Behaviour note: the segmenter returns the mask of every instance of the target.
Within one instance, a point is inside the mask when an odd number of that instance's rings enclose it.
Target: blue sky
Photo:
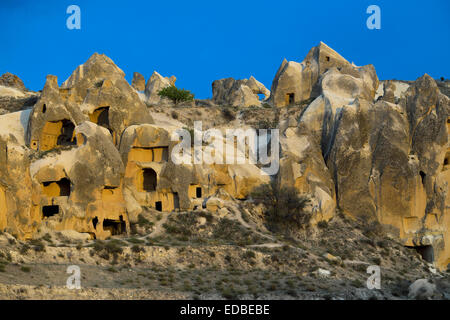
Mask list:
[[[0,0],[0,74],[11,72],[18,75],[29,89],[42,90],[47,74],[57,75],[60,85],[79,64],[83,63],[95,52],[107,54],[126,74],[127,80],[131,81],[133,71],[139,71],[147,80],[155,69],[164,76],[176,75],[176,85],[192,91],[198,99],[212,97],[211,84],[213,80],[227,77],[246,78],[253,76],[270,88],[274,76],[283,59],[302,61],[311,47],[323,41],[347,59],[358,65],[373,64],[380,79],[396,79],[413,80],[427,72],[434,78],[442,77],[450,78],[450,0],[407,1],[351,1],[301,0],[215,1],[152,1],[57,0],[51,1],[19,0]],[[66,9],[71,3],[81,7],[81,30],[66,29]],[[368,15],[365,8],[376,3],[381,9],[381,30],[370,30],[365,26]]]

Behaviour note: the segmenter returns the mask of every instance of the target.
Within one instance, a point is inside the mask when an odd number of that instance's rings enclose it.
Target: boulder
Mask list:
[[[426,300],[432,298],[436,291],[436,285],[432,283],[429,282],[428,279],[419,279],[415,281],[409,286],[409,290],[408,297],[409,299]]]
[[[87,233],[80,233],[73,230],[63,230],[59,232],[59,233],[62,238],[67,241],[85,241],[91,239],[90,235]]]

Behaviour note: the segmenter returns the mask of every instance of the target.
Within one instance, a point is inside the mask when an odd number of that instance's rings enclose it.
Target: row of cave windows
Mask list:
[[[119,220],[109,219],[104,219],[102,226],[105,231],[109,230],[112,235],[118,235],[126,233],[126,224],[121,214]],[[409,247],[415,250],[421,255],[422,259],[430,263],[434,262],[434,251],[433,246],[429,245],[425,245],[423,246],[419,246]],[[42,208],[44,218],[52,216],[59,213],[59,205],[49,205]],[[162,212],[162,202],[158,200],[155,204],[155,209]],[[93,226],[96,231],[99,220],[96,216],[92,221]]]
[[[42,183],[44,189],[44,193],[50,196],[70,196],[71,188],[70,184],[70,180],[66,178],[62,178],[61,180],[57,181],[48,181]],[[142,173],[143,177],[143,190],[147,192],[154,191],[156,190],[157,182],[157,174],[153,169],[147,168],[148,169],[143,169]],[[52,191],[45,191],[53,187],[57,193],[52,193]]]
[[[75,126],[73,122],[67,119],[63,119],[59,121],[50,121],[51,124],[55,124],[61,122],[61,126],[60,131],[56,139],[56,146],[65,146],[76,145],[77,141],[73,134],[74,132]],[[100,126],[104,127],[109,130],[114,139],[114,133],[110,127],[109,116],[109,106],[105,107],[97,108],[90,116],[90,120]],[[43,104],[42,109],[42,113],[46,112],[47,108],[45,104]],[[33,147],[37,147],[35,141]]]
[[[45,193],[50,196],[70,196],[71,189],[70,180],[66,178],[62,178],[61,180],[57,181],[53,181],[43,182],[44,191],[45,190],[54,186],[57,191],[57,194],[51,194],[50,191]],[[153,169],[149,168],[142,169],[143,183],[143,190],[147,192],[156,191],[157,183],[157,174]],[[202,198],[202,191],[201,187],[197,187],[195,192],[197,198]]]
[[[98,125],[102,126],[109,129],[110,124],[109,121],[109,106],[104,106],[106,107],[101,107],[94,110],[92,114],[90,116],[90,120]],[[45,103],[44,105],[43,103],[42,109],[42,113],[46,113],[47,108]]]
[[[120,215],[119,220],[109,219],[104,219],[102,226],[105,231],[109,230],[111,233],[111,235],[117,235],[121,234],[126,233],[126,224],[124,220],[122,215]],[[58,205],[49,205],[47,206],[43,206],[42,209],[43,218],[51,217],[59,213],[60,209]],[[92,221],[94,229],[97,230],[98,221],[98,217],[95,217]]]
[[[155,171],[150,168],[146,168],[142,170],[143,180],[143,189],[144,191],[149,192],[156,191],[157,181],[157,175]],[[196,198],[201,198],[202,196],[202,188],[200,187],[196,187],[195,192]]]
[[[121,215],[118,220],[108,219],[103,219],[103,230],[109,230],[111,233],[111,235],[117,235],[121,234],[126,233],[126,224]],[[430,245],[426,245],[424,246],[420,246],[410,247],[417,251],[421,255],[422,259],[428,262],[432,263],[434,260],[434,248]],[[43,206],[43,213],[44,217],[49,217],[59,213],[59,206],[55,205],[49,206]],[[158,201],[154,204],[157,211],[162,211],[162,201]],[[98,222],[98,218],[96,216],[92,221],[94,229],[97,229]]]
[[[74,135],[75,125],[73,122],[67,119],[64,119],[59,121],[49,121],[44,127],[41,138],[41,147],[42,151],[50,150],[57,146],[69,146],[77,144],[77,140]],[[90,121],[109,130],[113,139],[114,144],[116,141],[115,132],[110,128],[109,115],[109,107],[102,107],[95,110],[90,116]],[[158,161],[168,161],[168,148],[163,146],[161,155],[158,156],[162,158]],[[149,161],[155,161],[155,155],[153,150],[154,148],[143,148],[152,150],[152,159]],[[37,149],[37,141],[32,141],[32,147]],[[44,103],[43,108],[43,113],[45,113],[46,107]]]

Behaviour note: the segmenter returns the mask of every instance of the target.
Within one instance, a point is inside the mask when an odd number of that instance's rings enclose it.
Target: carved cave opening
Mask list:
[[[94,219],[92,221],[94,229],[96,230],[96,229],[98,222],[98,217],[94,217]]]
[[[143,190],[147,192],[156,190],[157,182],[157,175],[155,171],[153,169],[149,168],[146,168],[142,170],[143,180]]]
[[[108,106],[104,106],[106,107],[101,107],[94,110],[94,111],[90,116],[90,120],[98,125],[108,129],[112,137],[114,142],[115,142],[115,135],[114,131],[110,128],[109,113],[110,107]]]
[[[174,209],[179,209],[180,207],[179,196],[177,192],[175,192],[174,194],[173,192],[174,204]]]
[[[70,180],[66,178],[62,178],[61,180],[57,181],[51,181],[43,182],[42,185],[43,185],[44,193],[48,196],[52,197],[59,196],[70,196],[71,188],[71,184]]]
[[[422,184],[425,185],[426,174],[422,171],[419,172],[419,173],[421,177]]]
[[[446,152],[443,164],[443,169],[444,171],[449,164],[450,162],[450,153],[448,150],[447,153]]]
[[[121,215],[118,220],[110,219],[104,219],[103,222],[103,230],[108,231],[110,231],[111,235],[119,235],[125,233],[126,233],[126,224],[124,220],[123,221],[123,216]]]
[[[417,246],[411,247],[414,249],[421,255],[422,259],[430,263],[433,263],[434,261],[434,250],[432,245],[425,245],[423,246]]]
[[[103,107],[96,110],[98,112],[97,123],[99,125],[109,129],[110,124],[109,121],[109,107]]]
[[[156,201],[155,204],[155,209],[158,211],[162,211],[162,202],[160,201]]]
[[[50,205],[46,206],[43,206],[42,208],[42,212],[43,218],[47,218],[55,215],[59,213],[59,206],[57,205]]]
[[[286,96],[286,102],[289,106],[290,105],[294,104],[295,100],[295,93],[287,93]]]
[[[60,134],[57,139],[57,145],[64,146],[75,145],[76,143],[76,138],[72,136],[75,128],[75,125],[69,120],[62,120],[62,125]]]
[[[76,145],[76,138],[74,135],[75,126],[70,120],[64,119],[59,121],[50,121],[46,122],[44,126],[40,135],[39,142],[39,149],[42,151],[47,151],[52,149],[58,146],[63,146]],[[36,140],[32,140],[31,144],[33,148],[37,148],[38,144]]]

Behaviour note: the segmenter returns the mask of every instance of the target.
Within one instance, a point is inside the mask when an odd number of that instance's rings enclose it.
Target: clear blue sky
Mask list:
[[[0,0],[0,73],[10,72],[18,75],[29,89],[42,90],[47,74],[57,75],[60,85],[79,64],[83,63],[95,52],[107,54],[125,73],[130,82],[134,71],[142,73],[147,80],[155,69],[164,76],[176,75],[178,87],[189,89],[199,98],[211,97],[211,82],[225,77],[246,78],[253,75],[270,89],[273,77],[283,59],[302,61],[311,47],[323,41],[356,65],[373,64],[380,79],[395,79],[413,80],[427,72],[434,78],[442,77],[450,78],[450,0],[407,1],[349,0],[341,1],[311,0],[205,1],[162,1],[62,0],[46,1],[24,0]],[[67,30],[66,25],[66,9],[71,3],[81,7],[81,30]],[[381,9],[381,30],[370,30],[365,26],[368,15],[365,8],[376,3]]]

